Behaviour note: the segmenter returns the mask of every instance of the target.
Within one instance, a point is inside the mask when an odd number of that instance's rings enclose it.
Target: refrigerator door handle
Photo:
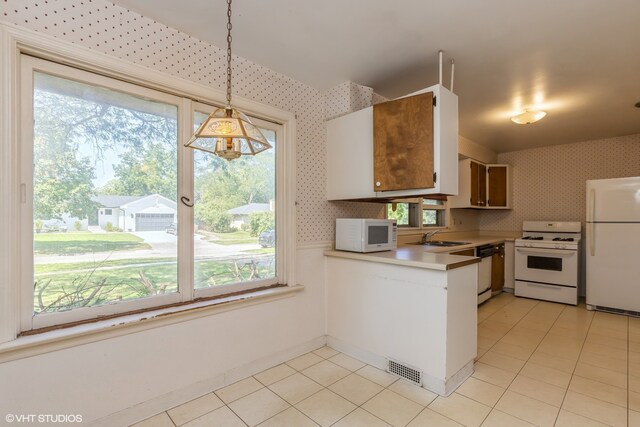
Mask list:
[[[587,221],[591,222],[595,222],[596,206],[595,199],[596,195],[595,193],[595,189],[591,189],[590,192],[589,196],[590,210],[590,218],[587,218]]]
[[[590,236],[588,236],[590,245],[590,254],[591,256],[595,256],[595,223],[591,222],[589,225],[589,232]]]

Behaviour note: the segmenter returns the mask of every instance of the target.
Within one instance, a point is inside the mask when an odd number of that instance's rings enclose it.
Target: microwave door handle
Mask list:
[[[517,249],[518,252],[526,254],[530,254],[545,255],[550,256],[550,255],[562,257],[570,257],[576,255],[576,251],[557,250],[551,249],[546,249],[542,248],[538,249],[518,248]]]

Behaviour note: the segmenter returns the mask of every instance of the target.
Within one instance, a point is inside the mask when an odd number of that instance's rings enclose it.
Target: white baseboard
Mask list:
[[[474,360],[472,360],[446,381],[424,374],[423,372],[423,388],[443,396],[448,396],[458,388],[474,371]],[[326,342],[327,346],[357,359],[361,361],[385,371],[387,370],[387,358],[356,347],[332,336],[327,336]]]
[[[326,345],[338,351],[348,355],[377,368],[386,371],[387,367],[387,358],[356,347],[332,336],[326,336]]]
[[[145,419],[223,387],[285,362],[293,358],[324,346],[327,341],[326,336],[320,336],[308,342],[232,369],[224,373],[191,385],[179,390],[174,391],[99,419],[88,425],[95,427],[104,427],[127,426]]]

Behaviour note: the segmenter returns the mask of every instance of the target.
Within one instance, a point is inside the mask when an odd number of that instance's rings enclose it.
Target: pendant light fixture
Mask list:
[[[184,146],[205,151],[230,161],[244,155],[254,155],[272,147],[257,126],[252,124],[248,117],[243,113],[231,107],[231,44],[232,40],[231,33],[232,26],[231,21],[231,0],[227,0],[228,7],[227,12],[227,60],[226,107],[217,109],[201,124],[192,137]]]

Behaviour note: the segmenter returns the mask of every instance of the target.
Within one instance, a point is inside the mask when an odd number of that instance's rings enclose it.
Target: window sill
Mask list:
[[[62,329],[58,329],[32,335],[23,336],[9,342],[0,344],[0,363],[11,361],[98,341],[139,332],[172,324],[179,323],[232,310],[243,308],[258,304],[290,297],[304,289],[303,284],[294,286],[286,286],[212,300],[202,301],[191,304],[128,315]]]

